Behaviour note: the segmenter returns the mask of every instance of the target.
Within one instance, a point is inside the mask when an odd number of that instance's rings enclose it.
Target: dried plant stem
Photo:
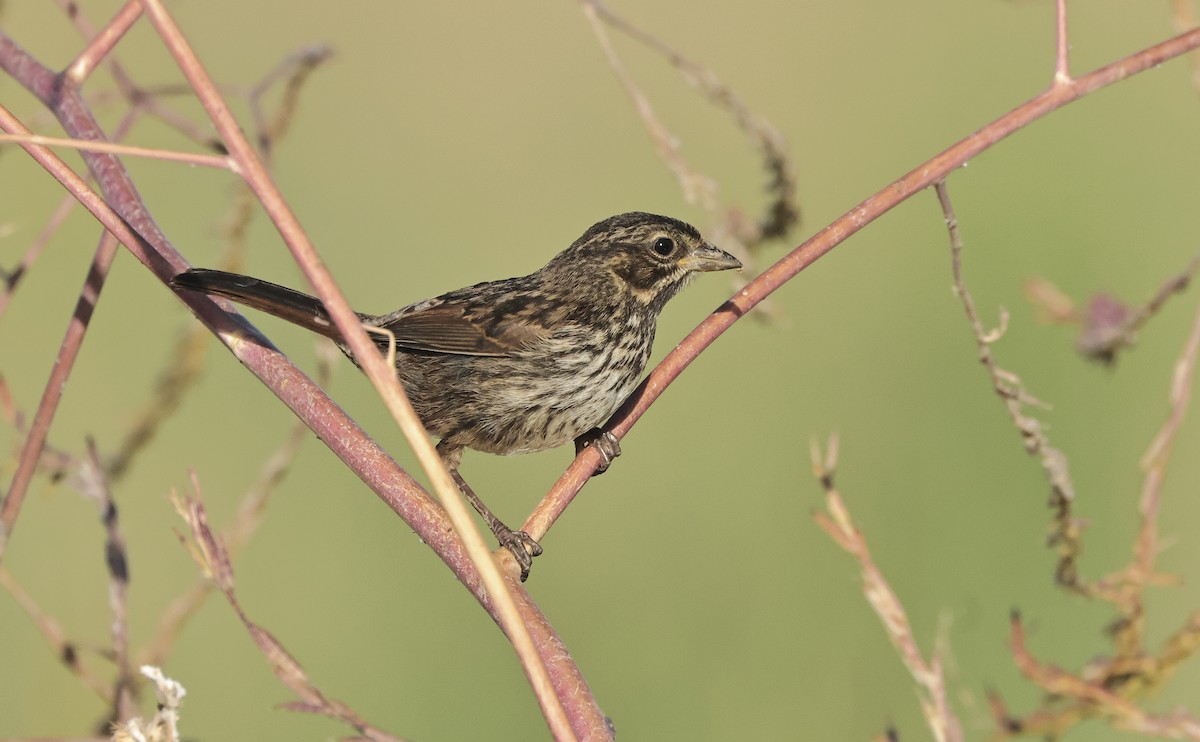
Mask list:
[[[712,70],[684,55],[663,41],[614,12],[602,0],[581,0],[583,10],[616,77],[633,102],[661,158],[677,177],[689,202],[695,192],[705,195],[700,201],[723,232],[732,232],[729,236],[748,249],[766,240],[785,236],[799,219],[799,208],[796,204],[796,175],[782,135],[767,121],[753,112],[737,94],[720,80]],[[732,210],[717,203],[715,181],[697,172],[683,157],[675,139],[653,113],[648,101],[622,65],[600,21],[604,22],[663,57],[715,105],[727,111],[761,154],[770,176],[768,190],[772,198],[763,215],[755,226],[747,231],[736,224],[729,224]]]
[[[235,169],[235,163],[227,157],[148,148],[112,143],[50,137],[39,135],[0,134],[0,142],[28,143],[50,147],[59,147],[83,151],[140,157],[222,169]]]
[[[584,15],[588,20],[606,58],[650,135],[653,144],[658,155],[678,179],[686,201],[699,204],[714,217],[719,217],[719,201],[716,194],[716,184],[712,179],[694,170],[680,152],[678,142],[656,116],[648,99],[635,84],[624,68],[599,17],[598,3],[587,1],[582,3]]]
[[[403,742],[398,738],[369,724],[351,708],[338,700],[329,698],[315,686],[298,662],[269,631],[251,620],[236,598],[234,574],[228,552],[208,526],[207,515],[199,498],[199,483],[193,475],[193,485],[197,493],[195,497],[173,498],[176,510],[189,526],[192,540],[180,539],[188,546],[201,569],[223,594],[272,668],[277,677],[299,697],[300,701],[284,705],[294,710],[321,714],[340,721],[352,727],[366,739],[376,742]]]
[[[1172,445],[1185,417],[1190,401],[1198,354],[1200,354],[1200,310],[1199,308],[1184,348],[1174,367],[1169,392],[1170,411],[1168,417],[1143,456],[1140,463],[1146,473],[1139,506],[1143,524],[1135,549],[1137,571],[1143,576],[1147,577],[1153,574],[1158,548],[1156,534],[1156,526],[1166,468]]]
[[[236,556],[251,540],[258,529],[271,494],[290,468],[304,441],[308,436],[308,428],[299,419],[293,426],[287,437],[266,460],[255,483],[244,495],[232,522],[221,535],[221,544],[230,557]],[[154,636],[138,654],[138,664],[162,665],[167,656],[188,620],[194,615],[216,586],[211,580],[201,576],[196,582],[164,609]],[[333,350],[320,357],[317,383],[326,387],[330,376]]]
[[[1187,267],[1180,273],[1167,280],[1147,303],[1138,308],[1128,320],[1125,326],[1122,330],[1122,334],[1129,338],[1133,338],[1144,326],[1148,320],[1157,314],[1171,297],[1184,291],[1190,284],[1200,270],[1200,254],[1192,259]]]
[[[3,316],[17,287],[70,214],[77,205],[77,200],[69,195],[64,197],[39,234],[30,244],[17,266],[10,271],[3,271],[3,287],[0,291],[0,316]]]
[[[1111,602],[1119,615],[1108,628],[1115,651],[1109,656],[1093,661],[1082,678],[1036,660],[1025,647],[1023,630],[1018,617],[1013,616],[1012,635],[1014,658],[1024,674],[1052,695],[1036,710],[1019,718],[1010,716],[999,697],[994,695],[991,702],[1002,736],[1018,732],[1028,734],[1058,734],[1088,718],[1110,717],[1115,725],[1141,733],[1175,738],[1200,739],[1200,721],[1182,711],[1170,716],[1151,716],[1137,707],[1133,700],[1147,697],[1162,687],[1182,664],[1200,651],[1200,612],[1193,613],[1156,654],[1147,648],[1144,587],[1168,581],[1155,572],[1158,543],[1158,519],[1168,454],[1186,413],[1200,349],[1200,306],[1172,375],[1169,415],[1141,462],[1146,472],[1139,504],[1141,526],[1134,543],[1132,562],[1128,566],[1098,581],[1082,584],[1084,594]]]
[[[0,585],[9,593],[20,608],[28,615],[64,666],[84,684],[90,691],[107,704],[112,704],[114,697],[112,687],[92,671],[90,667],[82,660],[77,644],[69,639],[59,623],[51,615],[47,614],[29,594],[4,567],[0,565]]]
[[[921,692],[921,707],[936,742],[963,742],[962,725],[949,705],[940,657],[936,653],[928,663],[921,654],[902,603],[871,556],[867,542],[852,520],[843,500],[834,484],[838,450],[838,437],[832,436],[823,459],[816,441],[811,444],[811,459],[814,475],[826,491],[826,506],[829,513],[817,513],[814,517],[830,538],[859,562],[865,596],[882,623],[886,633]]]
[[[1000,367],[991,352],[991,345],[1002,337],[1006,328],[1007,314],[1002,312],[1000,329],[986,331],[980,320],[972,297],[963,278],[961,258],[963,243],[945,182],[941,180],[935,187],[951,240],[952,267],[955,291],[962,302],[978,348],[979,359],[988,371],[993,388],[1002,401],[1021,438],[1026,452],[1039,459],[1051,488],[1051,505],[1056,513],[1050,542],[1059,548],[1060,557],[1056,573],[1059,583],[1082,591],[1077,572],[1076,561],[1081,549],[1080,538],[1081,527],[1072,515],[1071,505],[1075,497],[1074,485],[1070,476],[1067,458],[1063,452],[1051,445],[1041,422],[1024,412],[1027,405],[1040,403],[1027,392],[1017,375]]]
[[[998,697],[992,697],[992,708],[1000,723],[1000,730],[993,738],[1002,738],[1017,733],[1055,738],[1085,719],[1100,717],[1108,719],[1117,727],[1146,735],[1175,739],[1200,740],[1200,720],[1184,711],[1162,716],[1149,714],[1126,697],[1129,689],[1108,684],[1109,677],[1082,678],[1049,664],[1040,662],[1030,654],[1026,646],[1024,629],[1019,615],[1015,614],[1011,618],[1010,643],[1016,664],[1023,674],[1055,698],[1070,704],[1061,710],[1044,709],[1019,719],[1009,717]],[[1191,623],[1196,624],[1198,617],[1194,616]]]
[[[120,527],[117,507],[109,487],[94,441],[88,439],[88,454],[78,472],[80,492],[96,504],[106,534],[104,554],[106,567],[109,575],[109,600],[112,617],[111,626],[111,642],[112,660],[117,672],[114,684],[114,699],[111,722],[122,722],[134,717],[133,689],[134,677],[130,663],[128,602],[127,598],[130,578],[129,561],[124,537]]]

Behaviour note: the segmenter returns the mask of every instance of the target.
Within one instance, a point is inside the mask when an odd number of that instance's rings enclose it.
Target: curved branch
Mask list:
[[[931,158],[845,213],[751,281],[693,330],[676,348],[671,351],[604,427],[620,440],[679,375],[711,343],[751,309],[823,255],[906,199],[942,180],[954,170],[1022,128],[1084,96],[1200,47],[1200,29],[1195,29],[1135,53],[1078,78],[1066,79],[1057,75],[1047,90]],[[600,461],[600,455],[590,447],[584,449],[558,480],[522,527],[534,538],[540,540],[595,471]]]

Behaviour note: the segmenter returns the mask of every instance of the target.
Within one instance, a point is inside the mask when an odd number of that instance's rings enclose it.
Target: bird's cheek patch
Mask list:
[[[614,274],[626,284],[634,293],[639,295],[643,293],[655,290],[663,277],[661,268],[656,265],[634,260],[627,260],[617,264],[613,269]]]

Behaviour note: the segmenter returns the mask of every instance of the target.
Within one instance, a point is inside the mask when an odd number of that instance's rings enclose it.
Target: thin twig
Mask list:
[[[1023,674],[1056,699],[1067,702],[1067,706],[1059,710],[1042,709],[1035,713],[1019,719],[1009,716],[998,696],[992,698],[992,706],[1000,725],[999,737],[1015,734],[1039,735],[1055,738],[1085,719],[1099,717],[1109,719],[1114,726],[1131,731],[1175,739],[1200,740],[1200,720],[1182,710],[1165,717],[1149,714],[1124,696],[1130,691],[1121,685],[1112,686],[1110,676],[1103,674],[1085,679],[1035,659],[1025,645],[1025,636],[1020,616],[1014,613],[1011,620],[1011,648],[1017,665]],[[1192,618],[1192,624],[1200,623],[1200,613]],[[1193,631],[1193,639],[1198,635]]]
[[[1174,368],[1169,392],[1170,414],[1139,463],[1146,473],[1139,508],[1144,522],[1135,550],[1137,570],[1144,575],[1152,575],[1158,547],[1155,536],[1163,482],[1172,445],[1185,417],[1190,400],[1200,344],[1200,311],[1198,311],[1182,353]]]
[[[1077,560],[1082,548],[1082,526],[1073,515],[1072,504],[1075,498],[1074,484],[1070,476],[1066,454],[1051,445],[1041,422],[1036,418],[1026,414],[1024,409],[1027,404],[1040,404],[1025,389],[1018,376],[1000,367],[993,356],[990,345],[1003,336],[1007,323],[1007,313],[1002,311],[1000,329],[985,331],[962,274],[961,257],[963,244],[945,182],[940,180],[935,187],[951,240],[952,269],[955,291],[962,303],[977,344],[979,361],[987,368],[993,388],[1002,401],[1014,426],[1021,436],[1026,452],[1039,459],[1051,488],[1050,505],[1055,512],[1048,544],[1057,548],[1059,556],[1055,571],[1056,581],[1065,587],[1081,592],[1085,589],[1078,576]]]
[[[37,468],[49,430],[91,319],[95,307],[117,251],[118,243],[111,233],[105,232],[101,238],[54,364],[48,375],[47,383],[21,453],[17,468],[0,508],[0,557],[2,557],[21,509],[29,485]]]
[[[120,527],[117,507],[104,474],[99,455],[93,440],[87,442],[88,455],[77,473],[77,484],[82,494],[96,503],[106,534],[104,550],[105,563],[109,576],[109,602],[112,615],[111,627],[112,659],[117,671],[114,686],[114,698],[111,722],[118,723],[134,717],[133,689],[134,677],[130,663],[129,638],[128,592],[130,579],[128,551]]]
[[[1056,0],[1056,60],[1052,85],[1070,84],[1071,80],[1069,69],[1069,41],[1067,27],[1067,0]]]
[[[3,316],[20,282],[27,274],[41,254],[61,228],[77,204],[76,199],[67,194],[60,203],[43,228],[30,244],[17,266],[11,270],[5,270],[3,278],[3,287],[0,291],[0,317]]]
[[[593,30],[610,66],[649,133],[657,154],[678,179],[686,201],[690,203],[698,203],[715,219],[720,219],[720,204],[716,194],[716,186],[713,180],[693,169],[680,152],[678,141],[657,117],[650,102],[625,70],[620,58],[613,47],[603,24],[600,19],[598,3],[585,0],[582,4],[583,11]]]
[[[633,105],[660,159],[678,180],[685,199],[689,203],[699,202],[714,226],[712,238],[743,261],[746,276],[759,272],[753,248],[771,239],[783,237],[799,221],[799,209],[796,203],[796,177],[781,134],[764,119],[752,113],[747,105],[709,69],[687,58],[661,40],[615,13],[599,0],[580,0],[582,9],[613,73]],[[770,176],[768,192],[772,196],[763,216],[752,224],[737,207],[723,205],[717,195],[716,181],[693,166],[683,154],[678,140],[657,117],[649,100],[625,68],[606,31],[605,23],[627,35],[663,57],[715,105],[728,111],[736,123],[761,152]],[[769,302],[763,302],[755,316],[770,318],[778,314]],[[731,278],[736,290],[746,284],[741,272]]]
[[[768,191],[772,197],[763,215],[752,230],[734,229],[738,241],[748,248],[752,248],[767,240],[784,237],[799,220],[800,212],[796,202],[796,179],[795,170],[782,135],[764,118],[751,111],[748,105],[709,68],[685,56],[662,40],[614,12],[602,0],[581,0],[610,25],[662,56],[678,69],[688,82],[697,88],[714,104],[728,111],[736,123],[761,152],[770,177]],[[617,61],[614,71],[623,86],[635,93],[638,89]],[[608,57],[615,58],[606,37],[597,33]],[[726,221],[728,214],[712,213],[712,217],[720,223]],[[690,168],[676,147],[675,154],[689,170]],[[664,126],[651,126],[652,137]],[[693,174],[687,180],[694,180],[700,176]]]
[[[112,50],[141,16],[142,10],[138,0],[128,0],[108,24],[98,33],[88,33],[90,40],[87,46],[66,69],[66,75],[77,85],[81,85],[91,74],[99,64]],[[77,23],[87,23],[81,19],[78,7],[72,2],[67,9],[68,15],[75,19]]]
[[[206,513],[199,498],[199,486],[193,474],[194,497],[172,497],[176,510],[189,527],[191,542],[181,535],[180,539],[189,549],[204,573],[212,580],[241,620],[255,643],[268,661],[277,677],[299,697],[299,702],[285,704],[286,708],[324,715],[347,724],[370,740],[377,742],[403,742],[398,738],[369,724],[349,706],[337,700],[328,698],[312,682],[298,662],[269,631],[252,621],[236,599],[234,591],[234,574],[228,553],[208,526]]]
[[[1127,332],[1131,334],[1135,334],[1140,331],[1147,321],[1155,315],[1172,296],[1183,292],[1190,284],[1200,269],[1200,255],[1197,255],[1181,273],[1167,280],[1150,300],[1133,314],[1128,323]]]
[[[1200,651],[1200,612],[1194,613],[1165,643],[1156,655],[1146,648],[1145,586],[1168,582],[1154,571],[1158,546],[1158,517],[1168,456],[1187,409],[1200,349],[1200,306],[1173,372],[1170,395],[1171,408],[1168,417],[1141,462],[1146,472],[1139,505],[1141,525],[1134,544],[1132,562],[1123,569],[1091,583],[1080,583],[1083,593],[1112,603],[1119,616],[1108,628],[1115,650],[1110,656],[1095,660],[1081,678],[1037,663],[1024,648],[1020,626],[1014,616],[1014,651],[1018,666],[1053,696],[1032,712],[1020,718],[1009,715],[997,694],[992,699],[993,711],[1002,730],[1032,734],[1058,734],[1088,718],[1110,716],[1117,726],[1148,734],[1193,739],[1195,719],[1184,712],[1167,717],[1153,717],[1133,706],[1134,699],[1149,697],[1163,687],[1183,663]],[[1110,695],[1122,698],[1122,705],[1112,707],[1106,703]]]
[[[286,135],[299,104],[299,94],[312,71],[332,56],[332,50],[324,45],[314,45],[292,54],[264,76],[250,91],[248,97],[251,114],[256,125],[259,145],[264,160],[270,162],[274,145]],[[283,99],[270,118],[263,113],[262,99],[280,80],[284,81]]]
[[[1032,298],[1052,321],[1079,323],[1081,328],[1076,344],[1077,351],[1087,359],[1111,365],[1115,362],[1120,352],[1135,345],[1138,334],[1152,317],[1157,315],[1170,298],[1183,292],[1200,271],[1200,255],[1196,255],[1182,272],[1166,280],[1145,304],[1133,309],[1107,293],[1093,295],[1084,311],[1076,310],[1072,301],[1043,279],[1030,282]]]
[[[935,653],[931,661],[926,662],[919,649],[902,603],[871,556],[867,542],[852,520],[841,496],[834,484],[838,451],[838,439],[836,435],[831,438],[824,458],[816,441],[811,443],[811,458],[813,474],[825,490],[827,513],[817,513],[813,516],[834,542],[858,560],[863,582],[863,593],[881,621],[887,635],[921,692],[920,699],[923,713],[936,742],[962,742],[963,736],[961,724],[948,703],[940,656]]]
[[[178,337],[169,355],[169,364],[154,384],[152,396],[133,417],[134,423],[118,445],[116,452],[107,463],[107,474],[115,480],[121,479],[130,469],[135,458],[153,438],[159,427],[182,403],[185,392],[200,375],[208,345],[208,337],[205,333],[189,328]]]
[[[104,702],[111,705],[114,699],[112,686],[95,674],[83,660],[77,643],[69,639],[59,623],[55,618],[44,611],[16,580],[6,568],[0,565],[0,584],[13,598],[16,603],[30,618],[49,645],[54,654],[70,673],[74,675],[91,691]]]
[[[286,438],[267,459],[260,470],[257,481],[248,489],[238,506],[232,522],[221,535],[221,542],[231,559],[248,545],[257,531],[272,493],[290,469],[302,444],[308,437],[308,429],[302,421],[297,421]],[[164,609],[154,636],[138,654],[138,664],[160,665],[164,663],[172,647],[186,624],[204,602],[215,586],[213,582],[203,577]],[[321,344],[325,350],[319,356],[317,383],[326,387],[330,376],[333,358],[328,344]]]
[[[36,135],[0,134],[0,142],[26,143],[52,147],[60,147],[74,150],[132,156],[221,169],[235,169],[235,163],[228,157],[140,147],[106,142],[88,141],[50,137]]]

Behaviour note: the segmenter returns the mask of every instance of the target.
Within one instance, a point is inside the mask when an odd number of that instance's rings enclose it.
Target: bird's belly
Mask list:
[[[496,380],[489,402],[496,414],[479,427],[474,440],[465,444],[474,449],[504,455],[531,453],[561,446],[605,422],[637,385],[649,354],[645,351],[618,347],[592,352],[564,353],[543,366],[543,373],[533,378],[522,378],[518,375]]]
[[[614,339],[613,334],[577,325],[518,355],[503,357],[480,357],[433,354],[401,353],[397,363],[400,377],[428,431],[442,439],[443,443],[500,455],[524,454],[558,447],[603,424],[636,387],[649,359],[654,330],[632,324]]]

